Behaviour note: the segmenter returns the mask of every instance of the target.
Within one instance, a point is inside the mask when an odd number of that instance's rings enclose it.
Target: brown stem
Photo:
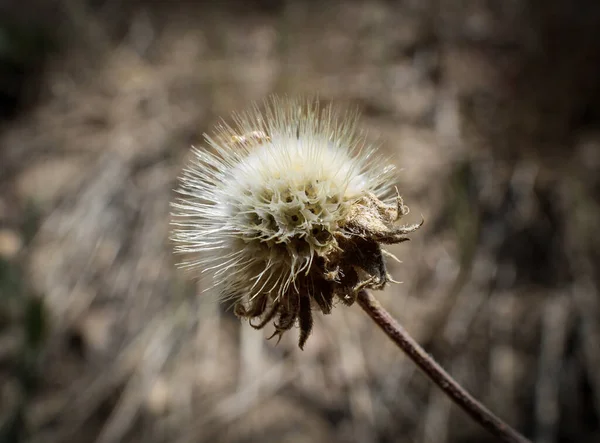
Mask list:
[[[506,442],[511,443],[531,443],[531,442],[495,415],[472,396],[451,377],[408,333],[380,304],[371,293],[365,290],[360,290],[357,300],[361,307],[398,347],[403,351],[422,369],[424,373],[448,395],[450,399],[458,405],[468,414],[490,432]]]

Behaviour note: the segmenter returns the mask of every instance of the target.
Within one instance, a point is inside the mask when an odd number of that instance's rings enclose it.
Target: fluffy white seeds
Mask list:
[[[223,298],[239,302],[250,302],[259,296],[268,295],[269,303],[277,303],[290,291],[298,291],[298,278],[309,274],[318,257],[324,259],[339,250],[338,235],[354,204],[369,194],[382,199],[389,196],[392,166],[385,163],[357,132],[355,114],[340,115],[329,106],[321,109],[316,101],[305,101],[274,98],[268,102],[262,112],[255,106],[251,111],[235,117],[235,126],[222,124],[214,137],[205,136],[208,147],[193,150],[194,159],[184,171],[180,179],[179,198],[175,204],[173,239],[178,252],[193,255],[181,264],[212,276],[213,286]]]

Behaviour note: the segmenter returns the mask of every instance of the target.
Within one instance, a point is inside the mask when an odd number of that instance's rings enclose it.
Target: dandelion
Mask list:
[[[223,122],[213,136],[206,136],[207,148],[193,150],[194,158],[180,177],[179,197],[174,204],[173,235],[176,251],[187,256],[181,266],[212,277],[213,285],[208,289],[218,292],[223,300],[232,302],[236,315],[247,319],[254,328],[261,329],[273,320],[278,339],[298,323],[300,331],[299,348],[303,348],[312,330],[314,309],[329,314],[337,300],[349,306],[356,302],[399,348],[405,352],[449,397],[475,420],[505,442],[531,443],[487,409],[467,392],[427,354],[375,299],[368,289],[382,289],[392,280],[386,269],[384,255],[394,257],[381,246],[404,242],[421,224],[400,225],[398,221],[409,212],[396,189],[392,187],[394,168],[371,147],[357,129],[356,114],[341,114],[329,106],[321,108],[317,102],[273,98],[260,110],[255,106],[251,111],[235,116],[233,127]]]
[[[261,112],[256,106],[250,111],[234,117],[235,125],[220,124],[214,136],[205,136],[209,149],[193,149],[194,159],[184,171],[180,179],[179,198],[173,206],[175,210],[173,239],[178,253],[194,254],[181,265],[212,275],[212,289],[218,291],[223,300],[231,301],[238,316],[249,319],[252,326],[259,330],[274,320],[275,333],[278,337],[298,323],[300,329],[299,346],[303,347],[312,330],[314,309],[329,314],[337,299],[347,305],[353,304],[359,291],[364,288],[381,289],[392,280],[387,272],[381,245],[404,242],[421,224],[399,225],[398,221],[409,211],[392,186],[394,167],[384,160],[357,130],[357,114],[337,112],[331,105],[321,108],[317,101],[272,98]]]

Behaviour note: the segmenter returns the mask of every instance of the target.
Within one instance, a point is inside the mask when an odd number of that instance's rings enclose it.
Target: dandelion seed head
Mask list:
[[[355,114],[337,112],[330,106],[321,108],[317,101],[272,98],[261,111],[258,107],[234,117],[234,126],[222,123],[213,136],[206,136],[207,147],[193,150],[194,158],[180,177],[179,198],[174,204],[173,238],[177,251],[192,256],[181,265],[209,274],[213,281],[213,288],[222,298],[232,300],[239,316],[262,319],[259,328],[276,316],[276,336],[291,327],[298,321],[306,336],[300,340],[302,346],[312,327],[311,309],[314,304],[328,314],[334,296],[350,292],[350,288],[373,277],[362,263],[348,264],[348,246],[356,247],[352,239],[369,232],[368,223],[379,222],[385,231],[389,224],[406,212],[400,207],[383,202],[391,196],[393,167],[377,154],[357,129]],[[378,282],[385,284],[387,274],[376,275]]]

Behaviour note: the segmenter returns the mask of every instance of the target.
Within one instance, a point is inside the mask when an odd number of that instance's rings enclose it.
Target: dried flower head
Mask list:
[[[300,330],[299,347],[303,347],[312,329],[312,310],[317,309],[326,314],[330,313],[336,299],[348,305],[353,304],[361,288],[381,289],[391,280],[387,272],[380,244],[402,243],[420,224],[397,226],[397,221],[409,211],[391,185],[394,167],[385,163],[356,131],[356,114],[339,114],[330,106],[321,108],[317,102],[272,98],[261,112],[256,106],[249,112],[235,117],[235,127],[222,123],[213,137],[205,136],[209,149],[194,149],[194,160],[184,171],[180,179],[179,197],[174,204],[173,238],[178,253],[194,254],[183,266],[210,273],[222,299],[232,300],[236,315],[249,319],[252,326],[260,330],[273,319],[278,337],[298,323]]]

